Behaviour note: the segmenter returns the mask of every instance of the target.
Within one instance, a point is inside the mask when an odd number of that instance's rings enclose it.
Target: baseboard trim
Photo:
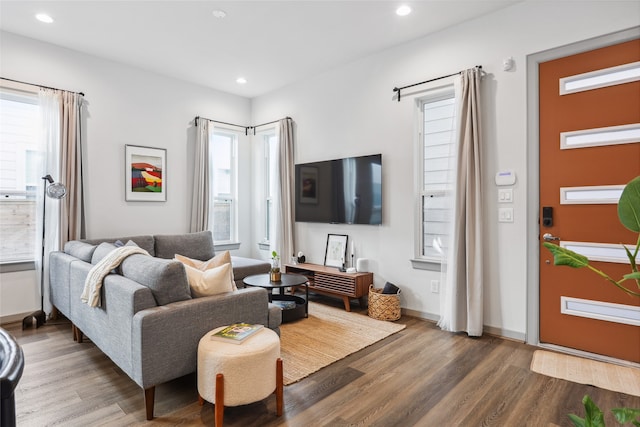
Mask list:
[[[12,323],[20,322],[27,316],[32,313],[33,313],[33,311],[29,311],[29,312],[20,313],[11,315],[1,316],[0,317],[0,325],[4,325]]]
[[[430,313],[415,310],[403,308],[401,308],[401,314],[433,322],[437,322],[441,316]]]
[[[527,334],[496,327],[484,325],[482,330],[487,334],[521,342],[525,342]],[[435,323],[439,320],[440,316],[435,314],[410,309],[402,308],[401,313],[408,316],[430,321]]]
[[[484,332],[490,335],[498,336],[503,338],[521,342],[524,343],[526,340],[526,335],[525,333],[513,331],[501,328],[484,325],[483,328]]]

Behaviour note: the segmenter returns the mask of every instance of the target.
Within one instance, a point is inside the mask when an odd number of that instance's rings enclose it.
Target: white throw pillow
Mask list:
[[[218,267],[227,263],[231,264],[231,257],[229,251],[225,251],[206,261],[203,261],[186,257],[186,256],[175,254],[174,259],[175,259],[181,262],[186,266],[192,267],[201,271],[205,271],[212,268]],[[233,268],[231,268],[231,280],[233,284],[233,290],[237,290],[234,279],[233,272]]]
[[[185,264],[185,269],[187,273],[188,279],[193,297],[204,297],[233,291],[233,283],[231,273],[232,268],[230,263],[226,263],[221,266],[202,271]]]

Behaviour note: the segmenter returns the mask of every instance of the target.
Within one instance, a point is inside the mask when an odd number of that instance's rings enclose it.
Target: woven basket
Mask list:
[[[399,295],[400,291],[396,294],[382,294],[382,289],[375,289],[371,284],[369,288],[368,307],[368,315],[375,319],[389,321],[394,321],[400,319],[401,315],[400,300]]]

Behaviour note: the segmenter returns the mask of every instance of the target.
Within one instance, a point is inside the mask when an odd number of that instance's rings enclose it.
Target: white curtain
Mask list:
[[[473,68],[462,72],[456,83],[456,98],[459,103],[457,114],[458,120],[458,135],[456,147],[455,187],[450,234],[450,242],[444,266],[443,283],[443,294],[441,304],[441,315],[438,325],[444,330],[455,332],[464,331],[470,336],[481,336],[483,329],[483,281],[481,161],[480,94],[481,69]]]
[[[41,143],[40,151],[42,155],[38,170],[42,172],[42,176],[51,175],[54,181],[62,183],[67,189],[66,196],[60,200],[47,197],[44,194],[48,182],[42,178],[39,182],[39,188],[37,192],[37,202],[38,228],[36,234],[36,269],[39,283],[43,283],[42,298],[44,312],[50,312],[52,308],[49,298],[48,273],[49,269],[48,256],[51,251],[61,250],[67,241],[83,238],[84,220],[82,174],[82,134],[81,130],[83,97],[79,94],[58,90],[41,88],[39,92]]]
[[[193,181],[192,186],[193,191],[192,196],[192,204],[190,230],[192,232],[204,231],[209,229],[210,199],[210,179],[209,136],[209,119],[198,118],[196,126],[196,138]]]
[[[274,189],[273,197],[275,220],[275,232],[270,244],[271,250],[276,250],[283,261],[287,260],[295,253],[294,240],[294,223],[295,219],[294,214],[294,153],[293,149],[294,145],[293,124],[291,118],[286,118],[279,121],[278,136],[277,162],[273,166],[277,172],[277,184]]]

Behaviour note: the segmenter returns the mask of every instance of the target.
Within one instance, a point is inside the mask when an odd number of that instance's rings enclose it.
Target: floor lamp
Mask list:
[[[55,182],[49,174],[41,178],[45,181],[43,191],[42,231],[42,242],[40,284],[40,294],[41,306],[40,310],[35,311],[23,319],[22,325],[22,329],[33,324],[33,319],[35,319],[37,328],[44,324],[46,321],[46,315],[44,311],[44,278],[45,250],[46,228],[46,197],[58,200],[64,198],[67,191],[65,186],[61,183]]]

